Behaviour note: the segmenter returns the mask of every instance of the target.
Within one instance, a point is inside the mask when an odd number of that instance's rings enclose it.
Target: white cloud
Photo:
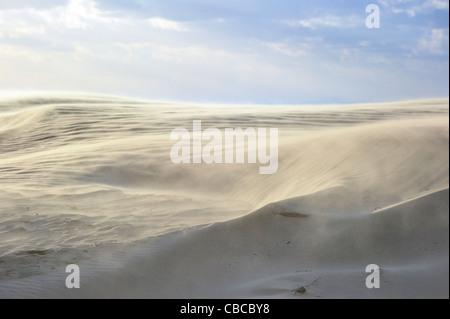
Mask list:
[[[35,62],[40,61],[42,61],[43,57],[42,55],[35,52],[35,51],[24,48],[22,48],[12,45],[4,44],[0,44],[0,56],[17,59],[24,58],[27,60]]]
[[[130,57],[137,58],[151,57],[157,60],[169,63],[182,63],[187,61],[190,63],[196,59],[196,63],[206,63],[206,61],[224,61],[238,60],[238,55],[222,50],[216,50],[203,46],[196,45],[180,46],[171,46],[158,44],[147,42],[141,42],[137,43],[124,43],[116,44],[120,47],[123,48],[128,52]]]
[[[188,31],[188,29],[180,23],[175,21],[159,18],[151,18],[147,20],[150,25],[152,27],[164,30],[180,31]]]
[[[108,15],[107,13],[104,13],[98,9],[96,3],[90,0],[70,0],[66,7],[57,9],[60,11],[60,20],[66,27],[70,28],[74,28],[87,29],[91,21],[98,21],[109,22]]]
[[[295,21],[285,21],[289,25],[295,27],[299,26],[309,28],[314,30],[321,27],[325,27],[340,28],[344,29],[347,28],[351,28],[359,25],[361,19],[355,16],[326,16],[324,17],[316,17],[308,19]]]
[[[425,5],[426,6],[428,6],[434,8],[438,10],[448,10],[449,8],[449,1],[447,0],[428,0]]]
[[[0,12],[0,38],[17,38],[34,35],[42,34],[46,32],[45,24],[41,19],[34,16],[30,13],[31,10],[5,10]]]
[[[66,28],[71,29],[87,29],[98,23],[109,24],[114,24],[124,21],[112,15],[112,13],[100,10],[95,2],[91,0],[69,0],[65,6],[56,6],[49,9],[39,9],[31,8],[0,10],[0,37],[18,38],[31,35],[42,34],[51,28],[56,29]]]
[[[414,17],[418,14],[426,13],[430,13],[436,10],[449,10],[449,0],[428,0],[424,1],[410,0],[379,0],[378,2],[383,6],[387,8],[391,8],[391,12],[398,14],[406,14],[411,17]]]
[[[269,42],[265,43],[261,43],[274,51],[282,54],[287,56],[294,57],[304,56],[307,55],[310,48],[308,44],[298,45],[293,46],[288,44],[284,42]]]
[[[419,41],[419,45],[418,52],[428,52],[435,55],[445,55],[445,43],[448,47],[449,37],[449,33],[448,29],[433,29],[429,35]]]
[[[18,38],[31,35],[44,34],[46,30],[43,24],[38,23],[36,24],[30,23],[29,21],[6,14],[0,11],[0,38]]]

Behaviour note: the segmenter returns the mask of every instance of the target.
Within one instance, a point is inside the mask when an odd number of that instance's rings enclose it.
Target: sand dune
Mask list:
[[[448,203],[449,155],[448,99],[381,104],[338,106],[208,106],[154,103],[103,97],[49,97],[0,101],[0,297],[207,297],[332,298],[347,297],[370,298],[448,298]],[[189,127],[194,119],[202,120],[206,127],[276,127],[280,130],[279,171],[271,176],[258,175],[258,166],[249,164],[219,165],[175,165],[169,160],[171,130],[177,127]],[[65,288],[65,266],[70,263],[80,264],[82,271],[82,290],[72,291]],[[375,263],[382,268],[382,289],[368,290],[365,285],[365,266]],[[295,292],[303,286],[307,293]]]
[[[448,296],[448,189],[388,209],[375,214],[366,213],[353,218],[325,215],[305,214],[301,209],[302,198],[278,204],[271,204],[252,214],[236,220],[211,226],[179,237],[170,247],[149,257],[139,257],[128,263],[118,277],[116,270],[113,275],[104,274],[88,287],[93,296],[102,295],[104,286],[118,284],[127,292],[110,289],[106,296],[114,297],[135,296],[179,298],[194,297],[279,297],[286,298],[299,296],[295,291],[301,287],[307,287],[307,293],[303,297],[399,298],[404,297],[423,298]],[[365,266],[375,262],[382,267],[383,288],[379,290],[369,290],[365,287],[364,274]],[[285,208],[285,203],[298,205],[299,210],[295,211]],[[335,195],[334,189],[320,195]],[[99,292],[95,287],[102,287]]]
[[[20,293],[28,297],[36,296],[36,291],[49,297],[86,298],[259,298],[442,298],[448,295],[448,222],[449,194],[447,189],[381,210],[375,214],[368,211],[352,217],[337,215],[309,213],[302,209],[303,202],[326,196],[337,198],[343,194],[342,189],[331,189],[319,193],[269,205],[249,215],[238,219],[168,236],[127,254],[127,262],[118,267],[118,261],[114,261],[115,267],[101,267],[97,264],[86,265],[89,275],[80,291],[69,291],[55,284],[63,278],[45,276],[25,279],[21,282],[6,282],[4,292],[8,289],[11,297],[15,296],[18,288],[26,289]],[[365,287],[365,266],[375,262],[382,268],[382,289],[370,290]],[[302,286],[306,289],[306,293],[297,293]]]

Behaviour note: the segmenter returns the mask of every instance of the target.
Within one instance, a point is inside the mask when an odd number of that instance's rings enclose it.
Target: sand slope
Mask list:
[[[124,265],[99,272],[98,265],[87,265],[89,276],[84,280],[82,289],[78,291],[69,291],[56,284],[58,278],[49,278],[43,283],[43,277],[22,281],[23,286],[11,283],[11,288],[28,287],[25,296],[36,296],[33,288],[48,297],[87,298],[265,298],[444,298],[449,296],[448,279],[448,254],[449,250],[448,225],[449,191],[445,189],[381,210],[376,213],[366,212],[357,216],[331,216],[327,214],[306,213],[300,207],[305,198],[298,198],[270,205],[242,218],[183,233],[174,234],[132,254]],[[380,290],[370,290],[365,287],[365,267],[374,262],[381,267],[382,284]],[[317,194],[307,196],[307,200],[325,196],[339,197],[346,192],[341,189],[331,189]],[[304,286],[307,292],[301,295],[295,291]],[[288,207],[297,206],[294,211]]]
[[[449,155],[448,99],[372,105],[313,107],[243,107],[165,105],[100,97],[68,98],[5,101],[0,104],[0,217],[0,297],[74,297],[163,298],[169,297],[210,298],[234,297],[289,298],[398,298],[449,298],[448,215]],[[278,174],[262,177],[255,165],[174,165],[169,159],[171,129],[179,126],[188,128],[193,119],[202,119],[207,127],[277,127],[280,131],[280,161]],[[65,289],[65,265],[78,263],[82,270],[82,290]],[[382,269],[382,289],[370,290],[365,287],[365,267],[377,263]],[[301,286],[307,290],[305,294],[295,293]]]
[[[87,284],[88,296],[121,297],[185,298],[224,297],[274,297],[281,298],[300,297],[294,290],[305,286],[308,292],[301,297],[400,298],[431,298],[448,296],[448,189],[446,189],[372,214],[368,212],[356,217],[334,217],[327,215],[316,215],[302,212],[301,206],[295,211],[286,208],[285,203],[269,205],[248,216],[229,222],[218,224],[185,235],[177,234],[178,239],[163,251],[157,252],[148,257],[138,257],[119,271],[115,270],[113,275],[104,274]],[[365,287],[365,267],[374,262],[382,268],[382,289],[370,290]],[[289,204],[301,202],[300,198],[285,202]],[[340,190],[329,190],[325,194],[333,193]],[[119,284],[120,291],[112,288]]]

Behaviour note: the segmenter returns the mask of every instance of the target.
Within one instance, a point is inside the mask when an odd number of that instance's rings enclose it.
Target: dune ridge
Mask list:
[[[448,99],[394,103],[338,106],[208,106],[150,102],[97,96],[66,96],[0,100],[0,289],[0,297],[253,297],[287,298],[346,297],[378,298],[399,297],[448,297],[448,206],[449,152]],[[255,165],[174,165],[169,158],[171,129],[191,126],[193,120],[202,120],[204,127],[278,127],[280,132],[279,171],[273,176],[260,176]],[[82,264],[85,287],[78,292],[64,289],[65,266],[70,263]],[[370,263],[379,263],[385,280],[383,289],[375,291],[366,289],[364,268]],[[295,292],[303,286],[307,293]]]

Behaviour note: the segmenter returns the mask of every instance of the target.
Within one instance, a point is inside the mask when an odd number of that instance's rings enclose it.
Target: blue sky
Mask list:
[[[0,91],[5,93],[50,91],[100,93],[161,100],[226,103],[345,103],[387,101],[448,96],[449,74],[449,0],[443,0],[294,0],[249,0],[245,1],[179,0],[1,0],[0,5]],[[381,29],[366,29],[366,5],[377,4],[381,11]]]

